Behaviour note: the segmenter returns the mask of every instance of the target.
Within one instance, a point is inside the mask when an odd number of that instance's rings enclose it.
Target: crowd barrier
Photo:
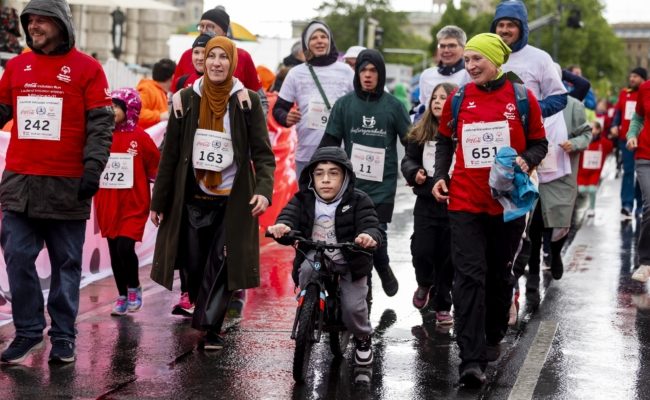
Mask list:
[[[295,130],[282,127],[269,115],[268,123],[269,133],[276,160],[275,183],[272,204],[260,219],[261,230],[272,224],[281,210],[295,192],[297,187],[294,169],[295,163],[294,159],[296,140]],[[106,240],[101,237],[93,207],[90,218],[87,223],[85,241],[83,250],[82,287],[94,281],[111,275],[110,257]],[[10,322],[11,310],[10,305],[11,299],[4,258],[0,256],[0,325]],[[141,266],[150,264],[152,260],[156,234],[156,229],[149,220],[146,225],[142,242],[135,245]],[[45,297],[49,291],[50,277],[49,257],[45,248],[36,260],[36,265]],[[11,122],[0,130],[0,171],[4,171],[6,150],[9,142]],[[166,131],[166,122],[162,122],[146,130],[159,147]],[[274,105],[275,99],[274,95],[269,95],[269,99]]]

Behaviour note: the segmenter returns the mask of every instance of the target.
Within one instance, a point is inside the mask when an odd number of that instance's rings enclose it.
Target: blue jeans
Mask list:
[[[631,212],[634,211],[634,202],[636,198],[636,206],[640,208],[642,205],[642,195],[638,183],[635,178],[635,166],[634,151],[631,151],[626,148],[626,143],[622,140],[618,142],[622,153],[623,176],[621,186],[621,207],[627,209]]]
[[[643,197],[644,201],[640,232],[638,241],[637,250],[639,257],[639,263],[643,265],[650,265],[650,160],[638,159],[636,165],[636,170],[639,184],[643,193]]]
[[[74,342],[76,335],[75,322],[79,306],[79,291],[82,261],[82,250],[85,238],[86,220],[61,220],[30,218],[24,213],[5,211],[3,215],[0,240],[4,254],[12,299],[12,314],[17,336],[36,338],[41,338],[46,325],[43,294],[35,264],[36,259],[45,244],[49,253],[51,268],[51,280],[47,308],[52,324],[48,334],[53,339],[64,339]]]

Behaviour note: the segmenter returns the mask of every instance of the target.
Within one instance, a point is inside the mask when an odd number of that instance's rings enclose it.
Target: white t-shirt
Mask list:
[[[419,85],[420,91],[419,98],[420,104],[424,104],[428,108],[433,89],[439,84],[445,82],[453,83],[459,86],[462,86],[470,81],[470,77],[465,69],[461,69],[453,74],[451,75],[443,75],[438,72],[438,67],[432,67],[423,71],[420,76]]]
[[[504,72],[511,71],[517,74],[523,81],[526,87],[532,91],[538,99],[542,100],[549,96],[567,93],[552,59],[548,53],[531,45],[527,45],[519,51],[511,53],[507,62],[501,66]],[[567,128],[562,111],[544,119],[544,125],[549,146],[553,148],[548,156],[556,158],[553,164],[555,171],[539,172],[540,183],[546,183],[571,173],[570,159],[567,153],[559,149],[559,144],[567,140],[568,136]]]
[[[315,102],[323,103],[322,97],[306,64],[301,64],[291,69],[283,82],[279,95],[283,100],[297,104],[302,116],[296,127],[298,136],[298,144],[296,154],[296,161],[306,162],[310,160],[322,138],[325,126],[318,129],[309,128],[309,104]],[[354,89],[353,84],[354,72],[348,65],[341,62],[336,62],[330,65],[321,67],[315,66],[313,68],[326,95],[332,108],[336,100]]]
[[[279,95],[282,99],[292,103],[296,103],[302,115],[296,127],[298,134],[298,147],[296,151],[296,160],[304,162],[309,161],[316,150],[325,132],[325,125],[318,129],[310,128],[309,105],[314,102],[322,103],[323,99],[306,64],[301,64],[290,69],[284,81]],[[336,62],[324,67],[313,67],[320,83],[331,106],[334,107],[334,102],[340,97],[354,90],[354,72],[350,66],[341,62]]]

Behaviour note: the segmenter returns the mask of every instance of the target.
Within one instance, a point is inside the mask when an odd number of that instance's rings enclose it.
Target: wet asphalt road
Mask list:
[[[528,313],[522,294],[519,324],[511,329],[502,346],[502,357],[488,366],[488,384],[476,391],[457,388],[458,357],[453,330],[436,328],[434,314],[413,309],[410,300],[416,285],[410,259],[409,239],[412,228],[412,207],[414,199],[407,188],[400,188],[393,222],[389,229],[389,255],[401,287],[397,295],[390,299],[375,287],[371,321],[375,329],[373,340],[375,361],[371,368],[354,367],[351,348],[343,361],[333,361],[325,338],[314,348],[312,373],[304,385],[294,384],[291,373],[294,342],[289,338],[295,304],[290,272],[293,250],[266,241],[262,251],[262,288],[250,291],[242,318],[226,322],[226,348],[210,354],[196,349],[200,334],[189,327],[189,320],[170,315],[170,309],[177,299],[178,291],[171,293],[148,280],[148,267],[141,271],[146,303],[142,311],[119,319],[108,315],[115,292],[111,277],[84,288],[78,325],[77,362],[67,365],[47,365],[49,346],[30,357],[23,366],[0,366],[0,399],[336,399],[507,399],[639,399],[650,398],[650,299],[646,286],[629,279],[634,266],[636,221],[620,223],[618,193],[620,181],[609,171],[599,194],[596,217],[585,220],[572,243],[565,251],[565,277],[546,286],[539,311]],[[0,346],[4,347],[13,336],[13,326],[0,327]]]

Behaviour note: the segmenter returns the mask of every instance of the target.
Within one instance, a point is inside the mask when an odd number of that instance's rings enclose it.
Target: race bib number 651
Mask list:
[[[463,125],[462,134],[462,146],[465,168],[482,168],[491,167],[500,148],[510,146],[510,135],[508,121],[485,122],[468,124]]]

